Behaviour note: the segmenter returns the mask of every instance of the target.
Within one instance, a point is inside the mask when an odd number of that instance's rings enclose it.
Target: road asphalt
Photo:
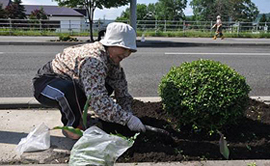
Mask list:
[[[46,124],[50,128],[57,126],[61,126],[60,117],[60,112],[55,109],[42,107],[33,97],[25,97],[23,98],[0,98],[0,165],[16,165],[20,160],[20,163],[28,164],[32,162],[39,163],[38,165],[51,166],[65,166],[69,164],[43,164],[48,162],[54,160],[54,163],[58,163],[58,158],[69,155],[70,150],[75,142],[63,136],[60,130],[51,130],[50,132],[51,146],[49,150],[30,153],[24,153],[20,155],[14,150],[22,138],[26,137],[31,130],[42,123]],[[270,46],[270,39],[236,39],[230,38],[222,40],[213,40],[210,38],[171,38],[149,37],[145,37],[146,42],[141,42],[138,36],[137,41],[138,47],[168,47],[201,46],[216,46],[220,45],[239,46],[239,45],[246,46],[256,45],[257,46]],[[232,160],[210,161],[171,162],[163,163],[116,163],[115,166],[131,166],[135,165],[142,166],[208,166],[253,166],[270,166],[270,160]],[[57,37],[28,37],[0,36],[0,45],[49,45],[53,44],[72,45],[80,43],[84,43],[89,39],[86,37],[78,37],[79,42],[56,42]],[[253,98],[264,102],[270,105],[270,96],[250,96]],[[159,97],[138,97],[136,98],[145,102],[150,101],[160,101]]]
[[[142,37],[137,37],[137,46],[140,47],[175,47],[198,46],[225,46],[223,45],[230,46],[270,46],[270,39],[262,38],[226,38],[222,41],[219,37],[216,41],[211,38],[191,38],[169,37],[145,37],[145,41],[143,42],[141,41]],[[34,36],[0,36],[0,45],[71,45],[88,42],[86,41],[89,40],[89,37],[79,37],[73,36],[78,39],[78,42],[64,42],[56,41],[60,38],[59,37],[53,36],[38,36],[40,37]]]

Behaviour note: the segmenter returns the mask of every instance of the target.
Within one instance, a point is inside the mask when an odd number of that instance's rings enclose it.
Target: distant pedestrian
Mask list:
[[[221,39],[225,39],[224,38],[222,31],[222,24],[221,17],[219,14],[217,17],[216,23],[212,26],[212,30],[214,28],[216,28],[216,31],[214,36],[213,38],[215,41],[218,36],[222,37],[221,38]]]

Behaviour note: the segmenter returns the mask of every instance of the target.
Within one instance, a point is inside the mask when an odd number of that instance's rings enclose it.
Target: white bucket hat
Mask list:
[[[129,25],[124,23],[115,22],[108,24],[104,38],[100,41],[103,45],[108,46],[115,46],[122,47],[128,49],[129,49],[133,52],[135,52],[137,51],[136,42],[136,34],[134,29]]]

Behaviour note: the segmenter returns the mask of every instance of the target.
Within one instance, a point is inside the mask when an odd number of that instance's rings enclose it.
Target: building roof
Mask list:
[[[30,15],[32,11],[36,10],[38,9],[39,11],[42,7],[44,11],[48,16],[67,16],[80,17],[84,17],[84,15],[78,12],[73,9],[65,7],[53,6],[34,5],[24,5],[26,15]]]
[[[11,2],[11,0],[0,0],[0,4],[2,4],[2,9],[5,9],[7,5],[8,6]]]
[[[73,9],[82,14],[85,16],[87,16],[86,11],[86,9],[82,8],[73,8]]]

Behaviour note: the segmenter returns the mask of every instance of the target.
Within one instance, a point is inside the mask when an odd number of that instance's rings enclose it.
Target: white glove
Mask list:
[[[132,115],[128,122],[127,123],[128,128],[132,131],[140,131],[145,132],[146,130],[145,126],[143,124],[139,118],[135,116]]]

